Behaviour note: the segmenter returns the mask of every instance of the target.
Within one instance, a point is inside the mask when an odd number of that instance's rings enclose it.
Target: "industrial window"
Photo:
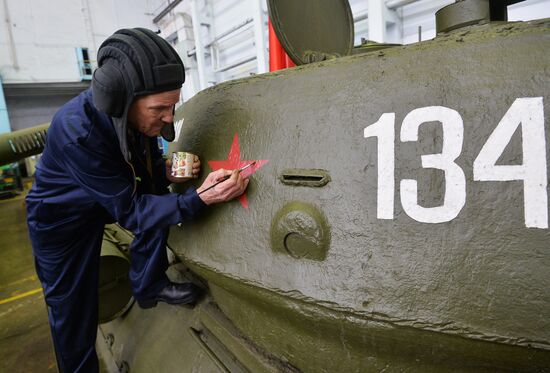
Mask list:
[[[78,65],[81,77],[81,80],[92,80],[92,66],[89,55],[88,48],[82,48],[78,47],[76,49]]]

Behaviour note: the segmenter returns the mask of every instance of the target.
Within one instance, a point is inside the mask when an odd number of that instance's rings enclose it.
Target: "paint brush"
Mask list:
[[[198,195],[199,195],[211,189],[230,178],[232,176],[230,175],[226,176],[225,175],[222,179],[205,189],[198,193]],[[238,173],[240,173],[245,170],[252,166],[257,162],[255,161],[251,163],[245,166],[244,166],[238,170]]]

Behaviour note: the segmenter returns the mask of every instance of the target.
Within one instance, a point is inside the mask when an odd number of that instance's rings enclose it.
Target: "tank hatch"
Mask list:
[[[471,25],[496,21],[507,21],[507,6],[520,2],[525,0],[457,0],[454,4],[447,5],[436,12],[436,30],[437,34],[451,31],[460,28]]]
[[[269,15],[276,34],[286,52],[296,65],[300,65],[352,54],[353,49],[354,33],[353,18],[350,6],[347,0],[268,0]]]

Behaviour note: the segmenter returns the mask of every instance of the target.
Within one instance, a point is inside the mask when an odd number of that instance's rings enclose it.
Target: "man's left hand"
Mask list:
[[[193,176],[188,178],[176,177],[172,176],[171,172],[172,164],[172,160],[171,158],[167,159],[165,163],[166,167],[166,176],[169,181],[173,183],[182,183],[187,181],[191,179],[192,178],[197,179],[200,172],[201,163],[199,157],[195,154],[192,168],[192,172]]]

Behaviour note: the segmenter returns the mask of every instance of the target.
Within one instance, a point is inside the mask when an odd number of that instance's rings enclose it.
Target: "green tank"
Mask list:
[[[363,54],[346,44],[340,52],[281,35],[301,28],[285,28],[283,21],[275,19],[291,1],[269,1],[271,17],[287,53],[299,64],[313,59],[317,62],[282,71],[224,83],[200,92],[177,112],[178,141],[171,146],[171,151],[188,151],[201,156],[204,177],[215,168],[239,168],[256,160],[244,198],[208,208],[199,219],[171,228],[168,245],[173,255],[169,275],[175,282],[190,279],[209,288],[207,297],[193,309],[162,304],[148,311],[131,306],[131,296],[122,285],[117,307],[107,308],[105,320],[120,317],[99,326],[98,352],[106,370],[141,372],[360,372],[383,371],[437,372],[456,371],[550,371],[550,234],[548,230],[548,145],[550,62],[550,19],[506,23],[506,5],[515,1],[464,0],[438,11],[436,39],[411,45],[366,48]],[[114,285],[126,282],[121,272],[128,253],[113,254],[115,274],[109,278]],[[319,25],[326,26],[327,14],[313,12]],[[105,240],[126,235],[115,226]],[[350,14],[346,0],[340,13]],[[331,27],[353,35],[348,27]],[[303,1],[312,10],[312,0]]]

